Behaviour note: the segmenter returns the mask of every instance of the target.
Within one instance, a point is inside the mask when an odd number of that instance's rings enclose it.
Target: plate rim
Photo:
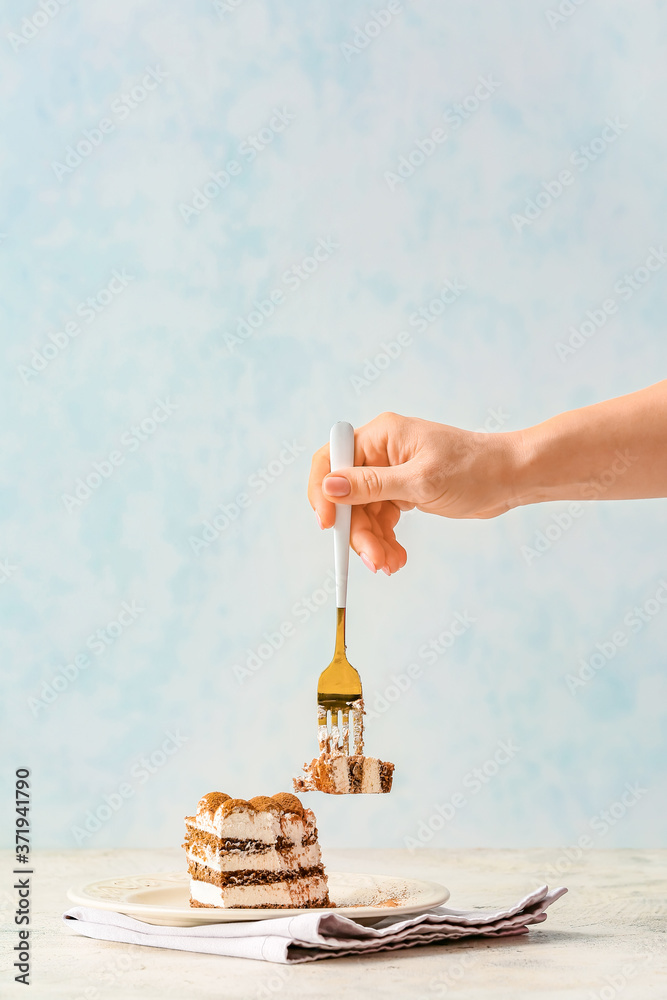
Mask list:
[[[331,869],[327,874],[331,876],[382,879],[403,882],[414,887],[429,888],[433,894],[437,889],[440,898],[427,904],[417,903],[394,907],[378,906],[359,906],[292,908],[192,908],[165,906],[157,904],[137,903],[100,899],[86,893],[90,887],[113,882],[123,878],[142,879],[164,879],[174,884],[176,875],[182,876],[185,884],[189,881],[188,871],[169,871],[119,875],[96,880],[68,887],[67,898],[75,905],[120,913],[156,926],[155,922],[149,918],[153,914],[171,918],[181,917],[183,922],[178,924],[171,921],[163,926],[192,926],[209,924],[249,922],[315,913],[319,914],[334,913],[356,921],[408,915],[426,911],[447,902],[451,895],[450,890],[440,882],[385,873],[365,872],[343,872]]]

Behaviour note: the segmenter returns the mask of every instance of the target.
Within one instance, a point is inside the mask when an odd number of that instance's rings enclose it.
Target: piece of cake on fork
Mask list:
[[[343,726],[340,730],[335,712],[331,712],[331,727],[328,721],[328,712],[318,703],[318,738],[320,746],[320,756],[303,765],[303,774],[293,779],[294,791],[300,793],[314,790],[332,794],[374,794],[391,792],[395,767],[393,763],[364,755],[363,717],[365,713],[363,698],[359,697],[348,704],[348,721],[343,716]],[[348,755],[347,749],[352,742],[354,752]],[[354,733],[351,729],[351,719],[354,715]]]
[[[348,756],[342,753],[325,751],[319,757],[312,760],[310,764],[304,764],[304,775],[293,779],[294,790],[300,793],[315,790],[331,794],[380,793],[390,793],[393,780],[394,764],[358,754]]]
[[[295,795],[285,792],[270,796],[258,796],[247,801],[219,792],[211,792],[200,799],[195,816],[186,817],[185,847],[190,878],[190,906],[197,907],[253,908],[305,908],[330,906],[326,874],[322,863],[315,817],[311,809],[306,809]]]

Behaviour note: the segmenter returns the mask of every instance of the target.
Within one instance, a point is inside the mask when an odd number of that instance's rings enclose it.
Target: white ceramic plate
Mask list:
[[[187,872],[172,872],[105,879],[68,892],[68,898],[74,903],[83,906],[116,911],[152,924],[172,926],[192,926],[221,922],[253,921],[321,911],[314,909],[242,909],[193,908],[189,906],[189,877]],[[414,914],[444,903],[450,896],[449,890],[438,883],[380,875],[327,872],[330,898],[335,904],[335,912],[365,924],[385,917]]]

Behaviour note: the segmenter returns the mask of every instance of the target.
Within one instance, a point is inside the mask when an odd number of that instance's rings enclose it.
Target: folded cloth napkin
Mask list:
[[[480,910],[460,911],[440,906],[418,915],[405,918],[388,917],[371,926],[363,926],[332,911],[322,913],[306,912],[296,916],[247,922],[206,924],[192,927],[168,927],[150,924],[119,913],[77,906],[63,914],[64,923],[73,933],[100,939],[156,947],[293,964],[357,954],[402,949],[421,944],[433,944],[473,936],[498,937],[526,933],[529,925],[545,921],[547,907],[568,890],[564,888],[550,890],[544,885],[509,908],[493,912]]]

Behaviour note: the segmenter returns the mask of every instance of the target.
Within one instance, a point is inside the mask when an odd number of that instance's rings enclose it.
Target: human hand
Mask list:
[[[405,565],[408,554],[396,539],[394,530],[402,512],[416,508],[422,511],[452,518],[492,518],[517,505],[511,498],[512,459],[518,447],[515,435],[478,433],[389,412],[384,413],[355,431],[355,468],[330,471],[329,444],[324,445],[313,456],[308,491],[309,500],[323,528],[333,527],[335,519],[335,504],[340,503],[353,505],[351,524],[351,545],[372,572],[382,569],[388,576]]]

